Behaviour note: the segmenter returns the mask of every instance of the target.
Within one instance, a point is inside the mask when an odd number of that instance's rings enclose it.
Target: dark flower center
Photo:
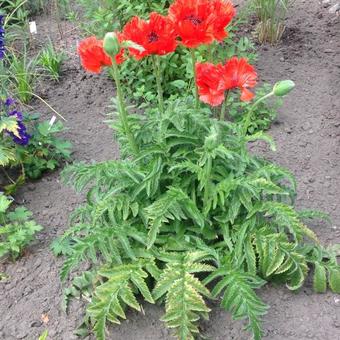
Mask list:
[[[159,36],[154,32],[152,32],[148,35],[148,39],[149,43],[151,43],[155,42],[159,40]]]
[[[191,21],[193,25],[197,26],[198,25],[202,23],[202,20],[198,17],[192,14],[192,15],[186,17],[185,19]]]

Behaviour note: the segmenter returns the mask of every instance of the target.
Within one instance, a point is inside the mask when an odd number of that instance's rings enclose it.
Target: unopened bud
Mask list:
[[[287,95],[290,92],[294,89],[295,85],[295,83],[291,80],[284,80],[275,84],[273,90],[274,95],[279,97]]]
[[[144,52],[145,50],[146,49],[142,46],[132,41],[128,40],[127,40],[122,43],[122,47],[127,48],[131,48],[139,51],[140,52]]]
[[[120,52],[121,47],[117,36],[116,33],[112,32],[105,34],[104,42],[103,44],[104,50],[109,56],[114,57]]]

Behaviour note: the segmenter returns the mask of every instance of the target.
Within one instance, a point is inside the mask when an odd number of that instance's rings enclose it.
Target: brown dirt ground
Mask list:
[[[296,175],[299,185],[298,206],[316,208],[330,213],[333,225],[315,225],[315,230],[324,244],[339,243],[340,239],[340,44],[339,36],[340,23],[315,1],[297,0],[287,23],[288,27],[283,43],[274,48],[268,46],[259,48],[259,59],[257,67],[263,81],[274,82],[281,79],[290,78],[296,82],[297,87],[294,93],[287,98],[278,118],[270,132],[278,144],[278,152],[272,153],[263,145],[256,146],[256,150],[290,169]],[[58,274],[62,261],[52,255],[49,248],[50,242],[67,228],[68,215],[83,199],[60,182],[59,173],[47,174],[42,180],[27,185],[18,192],[17,200],[34,212],[35,219],[45,227],[23,258],[14,263],[4,263],[0,269],[9,275],[9,280],[0,282],[0,339],[36,339],[47,328],[50,340],[71,340],[77,338],[72,334],[83,316],[83,304],[74,300],[67,316],[61,310],[62,289]],[[74,143],[74,159],[88,161],[99,161],[117,157],[118,151],[113,139],[112,131],[103,123],[112,93],[112,82],[104,77],[87,75],[79,68],[77,58],[74,53],[77,33],[68,23],[62,23],[64,35],[61,41],[56,33],[56,26],[50,19],[38,18],[39,39],[48,33],[70,51],[70,59],[65,65],[64,74],[60,84],[41,84],[39,91],[49,103],[66,117],[68,130],[64,135]],[[340,340],[340,297],[332,294],[317,295],[312,292],[311,283],[307,283],[298,293],[293,293],[282,287],[267,286],[259,292],[264,301],[272,307],[264,320],[264,339],[270,340],[297,339]],[[129,312],[129,319],[119,327],[111,328],[109,339],[142,340],[173,339],[159,319],[163,311],[158,307],[145,305],[145,315]],[[203,322],[202,331],[206,339],[215,340],[229,339],[242,340],[251,338],[248,334],[243,332],[241,323],[231,321],[229,314],[215,305],[209,322]],[[38,102],[32,102],[33,108],[49,117],[51,113]]]

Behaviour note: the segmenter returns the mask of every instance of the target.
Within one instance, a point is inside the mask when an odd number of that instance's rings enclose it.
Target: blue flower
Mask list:
[[[5,54],[5,37],[4,20],[4,16],[2,15],[0,15],[0,60],[4,58]]]
[[[5,106],[10,107],[10,106],[15,104],[15,100],[14,99],[9,97],[9,98],[6,99],[4,103]]]
[[[14,116],[18,119],[16,120],[21,122],[23,121],[23,117],[22,112],[15,110],[14,110],[10,112],[9,111],[8,116]]]
[[[9,134],[12,138],[13,141],[17,144],[25,146],[29,143],[31,137],[27,132],[27,131],[26,127],[22,121],[18,121],[18,131],[19,137],[15,136],[12,132],[9,132]]]
[[[31,138],[31,135],[28,134],[27,131],[26,127],[23,122],[19,121],[17,122],[18,126],[18,132],[19,136],[14,135],[14,133],[10,132],[8,132],[14,143],[25,146],[28,145],[29,142]]]
[[[17,144],[25,146],[29,143],[31,137],[32,136],[27,133],[27,129],[23,121],[23,116],[22,112],[15,110],[17,109],[12,109],[11,111],[5,110],[7,111],[7,115],[10,116],[15,117],[17,121],[18,131],[17,129],[18,135],[17,137],[13,132],[7,131],[7,132],[14,142]],[[15,100],[11,98],[7,98],[3,103],[5,107],[9,108],[10,107],[14,104],[15,104]]]

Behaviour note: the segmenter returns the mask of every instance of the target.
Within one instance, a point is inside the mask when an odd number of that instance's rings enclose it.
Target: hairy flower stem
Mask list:
[[[262,102],[268,98],[274,95],[274,93],[273,91],[265,95],[257,100],[251,107],[246,116],[243,127],[243,131],[242,132],[244,136],[246,136],[249,126],[250,126],[252,114],[255,108]]]
[[[162,74],[160,62],[160,57],[155,55],[153,55],[152,58],[154,69],[156,79],[158,96],[158,100],[159,112],[161,118],[164,113],[164,101],[162,83]]]
[[[192,59],[192,63],[194,79],[195,98],[195,108],[198,109],[199,107],[199,97],[197,83],[196,63],[196,56],[194,50],[195,49],[190,49]]]
[[[226,94],[225,98],[222,104],[220,115],[220,120],[223,121],[224,121],[226,117],[225,117],[227,105],[228,102],[229,90],[226,93]]]
[[[208,50],[208,61],[212,63],[215,63],[215,56],[214,52],[215,52],[214,48],[214,44],[212,43],[213,44],[209,44],[207,48]]]
[[[134,154],[137,155],[139,151],[138,147],[135,140],[134,136],[129,126],[127,112],[125,104],[124,97],[122,92],[122,88],[120,80],[119,71],[115,58],[112,58],[112,65],[113,73],[116,85],[118,102],[119,110],[119,117],[123,127],[125,133],[131,148]]]

